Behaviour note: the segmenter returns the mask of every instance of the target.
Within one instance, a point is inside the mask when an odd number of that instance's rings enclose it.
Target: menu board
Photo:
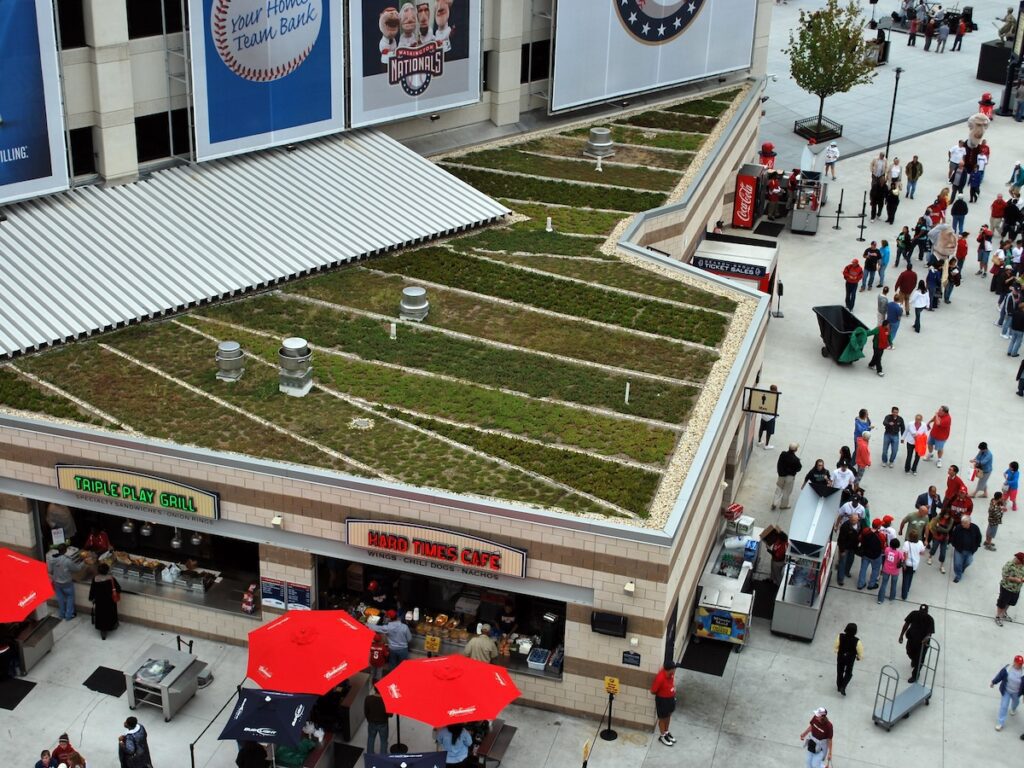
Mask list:
[[[285,596],[285,582],[280,580],[265,578],[261,578],[261,602],[264,607],[269,607],[283,609],[286,607]]]
[[[287,608],[290,610],[311,610],[311,587],[308,585],[304,585],[287,582],[286,587]]]

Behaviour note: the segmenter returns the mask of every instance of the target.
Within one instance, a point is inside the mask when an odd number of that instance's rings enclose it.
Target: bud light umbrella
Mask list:
[[[5,548],[0,548],[0,584],[4,585],[0,593],[0,623],[10,623],[22,621],[40,605],[45,603],[55,593],[49,577],[46,564],[40,561],[17,553]]]
[[[249,647],[247,676],[263,688],[296,693],[323,694],[368,666],[370,647],[375,633],[343,611],[300,611],[288,611],[276,620],[249,633]]]
[[[520,692],[504,668],[458,655],[404,661],[376,685],[389,713],[409,717],[437,728],[451,724],[494,719],[506,706],[520,696]]]
[[[302,730],[309,718],[311,710],[317,698],[313,695],[289,693],[257,689],[240,689],[238,701],[218,739],[223,740],[255,741],[265,743],[299,745],[302,738]]]
[[[418,754],[364,754],[364,768],[446,768],[447,752],[438,752]]]

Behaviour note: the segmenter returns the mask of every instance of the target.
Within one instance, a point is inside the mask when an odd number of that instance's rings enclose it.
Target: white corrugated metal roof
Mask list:
[[[509,213],[506,208],[385,135],[375,131],[359,131],[303,143],[294,151],[275,150],[235,157],[195,167],[177,167],[152,174],[147,180],[112,188],[86,187],[6,207],[7,221],[0,224],[0,358],[267,285],[367,255],[471,227]]]

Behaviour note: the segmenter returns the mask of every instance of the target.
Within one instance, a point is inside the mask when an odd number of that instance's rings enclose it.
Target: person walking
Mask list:
[[[920,333],[921,329],[921,314],[930,307],[931,301],[931,297],[928,288],[923,280],[919,280],[916,288],[910,296],[910,303],[914,311],[914,323],[913,328],[916,333]]]
[[[930,521],[929,514],[929,509],[927,505],[921,504],[912,512],[908,514],[902,519],[897,534],[909,537],[912,532],[917,535],[919,541],[924,539],[926,530]]]
[[[770,443],[775,431],[777,415],[771,414],[761,414],[757,442],[760,443],[762,437],[764,437],[764,444],[763,449],[770,450],[775,447]],[[773,384],[768,389],[774,393],[778,392],[777,385]]]
[[[100,563],[90,586],[89,599],[93,606],[93,623],[95,627],[101,634],[101,639],[105,640],[108,632],[113,631],[119,625],[118,612],[118,604],[120,600],[121,588],[116,579],[110,575],[110,569],[108,563]]]
[[[899,444],[903,439],[906,429],[906,425],[903,419],[899,414],[898,406],[892,406],[890,413],[883,420],[882,466],[892,468],[899,452]]]
[[[367,725],[367,754],[389,754],[389,719],[392,715],[387,712],[382,698],[375,684],[371,682],[368,694],[364,700],[364,714]],[[374,748],[379,743],[379,750]]]
[[[47,564],[49,575],[55,591],[58,604],[58,617],[66,621],[70,621],[76,617],[74,580],[74,575],[84,570],[84,563],[78,563],[67,554],[67,544],[62,543],[57,546],[56,556],[48,560]]]
[[[906,447],[906,455],[904,465],[904,473],[911,473],[916,476],[919,462],[922,455],[924,455],[927,438],[927,428],[923,421],[923,414],[915,414],[914,420],[909,426],[905,424],[902,439]]]
[[[946,43],[950,32],[949,24],[943,19],[936,29],[936,52],[939,53],[945,52]]]
[[[973,496],[987,498],[987,484],[993,468],[993,456],[986,442],[981,442],[978,446],[978,452],[974,458],[970,460],[973,470],[973,474],[976,475],[977,483]]]
[[[780,509],[790,509],[790,499],[795,481],[795,477],[802,469],[802,465],[797,455],[799,448],[798,443],[791,443],[787,451],[780,453],[777,463],[777,469],[778,479],[771,509],[782,508]]]
[[[1020,397],[1024,397],[1024,361],[1023,359],[1018,368],[1015,378],[1017,385],[1016,394]]]
[[[904,559],[902,571],[901,598],[907,601],[913,580],[920,563],[922,554],[925,550],[925,546],[921,541],[921,534],[915,529],[908,531],[908,535],[901,548],[904,555]]]
[[[877,242],[873,240],[870,243],[869,247],[865,249],[862,255],[864,262],[860,291],[870,290],[873,287],[881,257],[881,253],[878,247]]]
[[[901,645],[906,638],[905,650],[912,664],[912,674],[908,679],[908,683],[913,683],[917,681],[924,652],[928,642],[935,631],[935,625],[927,604],[921,604],[919,608],[906,616],[898,641]]]
[[[889,337],[890,339],[888,321],[883,321],[879,326],[868,332],[868,335],[873,336],[872,346],[873,350],[873,354],[868,366],[869,369],[874,369],[878,376],[883,377],[882,357],[885,350],[889,348],[890,344]]]
[[[1014,117],[1015,121],[1020,122],[1024,121],[1024,77],[1023,79],[1018,80],[1014,91],[1014,96],[1016,104],[1014,112]]]
[[[122,758],[122,764],[124,768],[153,768],[146,730],[133,715],[124,722],[125,733],[118,737],[119,753]]]
[[[946,570],[944,565],[950,536],[955,525],[951,512],[942,511],[931,520],[927,529],[927,543],[929,550],[927,564],[932,565],[934,554],[939,553],[940,573],[945,574]]]
[[[853,258],[849,264],[844,268],[842,273],[845,283],[846,294],[845,301],[845,305],[851,312],[854,308],[858,286],[864,276],[864,271],[860,264],[859,259]]]
[[[993,233],[1001,231],[1002,223],[1007,203],[1002,193],[997,193],[996,197],[991,204],[990,209],[990,214],[989,227]]]
[[[889,295],[889,287],[883,287],[880,293],[876,298],[876,304],[877,324],[881,324],[886,318],[887,309],[890,298]]]
[[[919,180],[923,174],[923,165],[920,161],[917,155],[913,155],[912,160],[905,165],[904,174],[907,182],[906,187],[906,197],[909,199],[914,199],[916,192],[916,187]]]
[[[896,182],[892,182],[887,188],[885,193],[884,202],[886,213],[886,223],[890,225],[894,224],[895,217],[900,201],[900,185]]]
[[[854,512],[840,525],[837,537],[838,556],[837,561],[837,585],[843,586],[846,578],[852,577],[852,567],[859,544],[860,536],[864,530],[861,514]]]
[[[904,225],[896,238],[896,248],[897,252],[895,265],[898,269],[902,260],[906,259],[906,269],[898,275],[895,285],[897,292],[907,295],[913,290],[917,283],[917,277],[912,267],[913,238],[908,226]]]
[[[658,740],[666,746],[674,746],[676,740],[670,732],[670,721],[676,705],[675,666],[671,661],[666,661],[655,677],[649,691],[655,696],[655,702],[658,728],[660,733]]]
[[[1017,497],[1020,478],[1019,463],[1015,461],[1011,461],[1003,474],[1004,478],[1003,491],[1006,503],[1012,504],[1012,510],[1017,512]]]
[[[885,202],[887,191],[887,186],[883,178],[873,181],[868,194],[870,210],[870,220],[874,221],[881,218]]]
[[[827,709],[822,707],[815,710],[809,725],[801,734],[800,738],[804,743],[807,753],[806,768],[821,768],[832,761],[833,743],[833,726],[827,716]]]
[[[871,430],[866,430],[859,435],[856,444],[855,462],[857,467],[857,481],[862,480],[867,470],[871,465],[870,439],[872,434]]]
[[[904,314],[904,309],[900,300],[899,293],[895,298],[887,301],[885,319],[888,323],[890,332],[889,337],[889,348],[894,350],[894,342],[902,321]]]
[[[837,689],[841,695],[846,696],[846,689],[852,678],[855,661],[863,660],[864,654],[863,644],[857,636],[858,626],[854,623],[848,623],[843,632],[839,633],[834,643],[834,651],[837,657]]]
[[[964,226],[966,217],[969,213],[969,207],[967,201],[962,197],[963,188],[954,182],[954,195],[960,194],[955,198],[950,208],[951,218],[951,225],[955,233],[959,235],[964,234]],[[969,175],[964,171],[958,170],[957,173],[962,173],[965,178]]]
[[[1001,571],[1001,576],[996,606],[995,624],[1002,627],[1004,621],[1014,621],[1007,613],[1007,608],[1017,605],[1022,584],[1024,584],[1024,552],[1017,552],[1011,560],[1005,563]]]
[[[951,193],[950,202],[953,203],[957,200],[962,198],[963,191],[969,180],[970,173],[966,166],[965,162],[962,158],[951,172],[948,179],[951,186]],[[950,211],[950,215],[955,217],[957,215],[955,210],[951,206]],[[955,220],[950,223],[954,225],[954,230],[959,232],[956,228]]]
[[[881,579],[877,599],[878,605],[884,602],[886,589],[889,585],[889,601],[895,601],[899,578],[905,558],[904,553],[900,550],[901,542],[897,539],[892,537],[884,550],[882,560]]]
[[[961,51],[963,38],[967,30],[967,23],[961,18],[956,28],[953,44],[952,43],[951,51]]]
[[[885,275],[891,260],[891,251],[888,239],[881,239],[879,249],[881,257],[879,261],[879,286],[884,288],[885,282]]]
[[[824,155],[824,166],[823,175],[827,176],[831,173],[832,181],[836,181],[835,165],[841,155],[837,143],[833,140],[825,150]]]
[[[939,305],[939,301],[942,290],[942,263],[934,261],[929,262],[926,283],[929,295],[929,302],[928,311],[933,311],[937,309]]]
[[[1024,680],[1024,656],[1016,654],[1012,663],[1003,667],[990,682],[990,689],[998,684],[1001,700],[995,730],[1000,732],[1005,724],[1007,714],[1015,715],[1019,706]]]
[[[995,551],[994,539],[1002,522],[1005,511],[1005,502],[1002,492],[996,491],[989,504],[985,540],[983,546],[990,551]]]
[[[1007,351],[1007,355],[1013,357],[1019,357],[1021,344],[1024,339],[1024,300],[1017,303],[1009,317],[1009,343]]]
[[[966,570],[972,563],[976,552],[981,546],[983,540],[979,527],[972,522],[971,515],[965,514],[960,517],[960,524],[954,527],[950,535],[950,544],[954,551],[953,555],[954,565],[954,583],[960,582]]]
[[[857,584],[857,589],[862,591],[866,587],[873,591],[879,587],[879,571],[882,565],[883,551],[883,545],[882,541],[884,536],[880,531],[882,524],[881,519],[875,518],[872,522],[872,528],[865,527],[860,536],[858,551],[861,561]],[[870,583],[867,577],[870,568]]]
[[[926,461],[931,461],[934,455],[937,455],[936,467],[941,468],[945,444],[949,437],[951,429],[951,417],[948,406],[942,404],[933,416],[927,423],[929,429],[928,448],[928,454],[924,457]]]
[[[932,43],[936,30],[936,24],[935,19],[927,18],[923,20],[924,26],[923,30],[924,40],[924,51],[926,52],[930,51]]]

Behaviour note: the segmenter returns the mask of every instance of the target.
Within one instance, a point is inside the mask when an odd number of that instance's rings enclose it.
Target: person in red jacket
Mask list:
[[[676,705],[676,692],[674,674],[675,665],[670,661],[666,661],[655,677],[650,690],[655,697],[657,721],[660,734],[658,741],[667,746],[672,746],[677,742],[669,730],[671,717]]]
[[[989,224],[990,228],[993,232],[998,232],[1001,228],[1007,202],[999,192],[991,205],[990,210],[990,220]]]
[[[864,274],[863,269],[858,258],[853,258],[851,262],[843,269],[843,276],[846,286],[846,295],[845,304],[848,310],[853,310],[856,298],[858,285]]]
[[[871,464],[871,457],[869,441],[871,436],[871,430],[864,430],[856,440],[855,449],[855,462],[857,466],[857,480],[860,481],[863,477],[867,469]]]
[[[929,431],[928,446],[928,454],[923,458],[927,461],[932,460],[933,455],[937,454],[937,467],[941,467],[945,444],[949,437],[951,426],[951,418],[948,407],[942,404],[928,423]]]
[[[884,320],[880,325],[867,334],[874,336],[873,343],[873,355],[867,367],[875,370],[877,375],[881,377],[885,375],[882,369],[882,356],[884,351],[890,347],[890,342],[889,337],[890,333],[888,320]]]

